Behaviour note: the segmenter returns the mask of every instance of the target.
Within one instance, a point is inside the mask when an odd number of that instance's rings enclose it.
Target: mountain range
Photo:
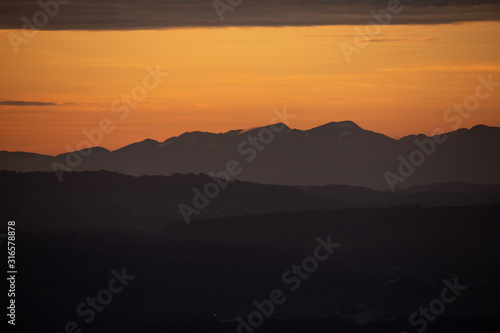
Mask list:
[[[307,130],[291,129],[283,123],[246,130],[232,130],[224,133],[188,132],[161,142],[150,139],[128,145],[113,151],[98,147],[53,156],[22,152],[0,151],[0,169],[22,172],[63,170],[82,171],[108,170],[134,176],[149,175],[170,175],[176,173],[198,173],[222,175],[226,172],[229,161],[235,161],[232,166],[237,172],[230,178],[260,183],[287,185],[320,185],[337,184],[366,187],[381,190],[439,183],[459,182],[488,185],[500,185],[500,156],[497,151],[500,146],[500,128],[481,125],[449,132],[439,136],[430,137],[422,134],[405,136],[399,139],[394,139],[382,134],[364,129],[351,121],[330,123]],[[59,179],[64,180],[64,172],[60,172]]]

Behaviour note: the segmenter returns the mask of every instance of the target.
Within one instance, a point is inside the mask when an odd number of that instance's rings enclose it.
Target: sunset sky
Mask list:
[[[111,150],[148,138],[161,141],[184,132],[196,130],[218,132],[267,125],[273,117],[273,108],[285,108],[297,117],[291,121],[290,128],[307,129],[332,121],[352,120],[362,127],[397,138],[409,134],[423,133],[430,134],[437,127],[450,131],[452,125],[443,121],[443,112],[475,92],[479,76],[493,75],[493,79],[500,82],[500,23],[488,17],[484,20],[472,18],[473,22],[451,22],[439,17],[427,24],[394,20],[394,24],[380,26],[380,34],[370,36],[371,42],[347,62],[340,47],[341,42],[354,44],[357,29],[365,30],[365,24],[351,24],[368,21],[366,16],[344,24],[325,25],[322,20],[306,26],[277,22],[273,24],[248,22],[243,4],[226,13],[227,21],[221,22],[211,4],[207,0],[213,26],[146,26],[124,27],[116,23],[116,29],[75,24],[76,28],[65,25],[63,7],[59,8],[61,19],[38,34],[14,52],[8,34],[22,35],[20,15],[5,23],[0,31],[1,67],[0,94],[0,150],[34,152],[53,155],[66,152],[66,145],[74,146],[84,138],[81,130],[97,128],[102,118],[110,118],[117,129],[105,135],[102,146]],[[112,102],[143,83],[147,65],[171,74],[122,120],[111,108]],[[500,126],[500,87],[460,126],[469,128],[478,124]],[[374,10],[383,9],[383,2],[375,2]],[[244,20],[243,24],[235,24],[231,18]],[[365,7],[364,11],[369,13],[372,7]]]

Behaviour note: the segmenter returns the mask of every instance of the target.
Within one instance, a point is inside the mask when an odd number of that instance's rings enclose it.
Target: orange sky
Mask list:
[[[347,64],[339,46],[341,42],[353,43],[356,26],[293,27],[271,28],[208,28],[144,31],[42,31],[15,54],[6,35],[12,31],[0,30],[1,67],[0,100],[53,102],[59,105],[38,106],[0,105],[0,150],[25,151],[49,154],[64,153],[67,145],[73,147],[84,138],[81,130],[97,128],[101,119],[110,118],[117,128],[111,133],[105,134],[102,146],[112,150],[150,137],[160,141],[187,131],[199,130],[217,132],[266,125],[273,116],[272,109],[285,107],[297,117],[291,121],[290,127],[305,129],[332,121],[351,120],[365,128],[397,138],[412,133],[430,134],[436,126],[451,131],[451,124],[443,122],[443,114],[447,108],[473,94],[478,83],[478,76],[493,74],[494,81],[500,81],[500,23],[484,22],[447,25],[430,25],[422,26],[398,25],[381,27],[381,34]],[[171,74],[122,120],[111,109],[111,103],[141,83],[146,73],[145,66],[157,67]],[[500,86],[497,92],[480,104],[480,108],[463,121],[462,128],[480,124],[500,126]]]

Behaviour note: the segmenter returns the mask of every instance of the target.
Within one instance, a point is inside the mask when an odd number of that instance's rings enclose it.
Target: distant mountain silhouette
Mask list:
[[[67,168],[77,171],[107,170],[132,175],[169,175],[175,173],[204,173],[224,171],[229,160],[237,160],[242,171],[235,179],[262,183],[288,185],[316,185],[341,184],[379,189],[389,189],[384,173],[390,172],[398,176],[398,168],[401,163],[399,156],[409,161],[410,153],[428,149],[420,154],[425,159],[404,182],[398,182],[394,187],[405,188],[417,185],[451,182],[464,182],[474,184],[500,184],[500,156],[497,151],[500,144],[500,128],[481,125],[468,129],[461,129],[446,134],[447,140],[442,143],[436,143],[429,137],[421,134],[407,136],[397,140],[384,135],[363,129],[351,121],[329,123],[309,130],[291,129],[282,123],[280,132],[273,132],[272,137],[263,134],[270,134],[269,126],[247,130],[234,130],[224,133],[188,132],[161,142],[149,139],[112,151],[99,147],[88,150],[52,156],[18,152],[0,151],[0,169],[19,171],[52,171],[54,163],[68,167],[68,160],[81,155],[81,161]],[[435,147],[419,148],[414,141],[434,143]],[[258,138],[259,150],[249,143],[250,136]]]

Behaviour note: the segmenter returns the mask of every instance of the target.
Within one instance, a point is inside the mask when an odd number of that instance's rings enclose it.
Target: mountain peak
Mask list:
[[[175,140],[171,140],[172,138],[165,140],[164,144],[172,141],[187,142],[193,142],[199,140],[204,140],[212,138],[212,137],[217,135],[217,134],[209,132],[197,131],[193,131],[189,132],[186,132],[182,134],[175,138]]]
[[[490,131],[490,130],[494,131],[498,130],[498,127],[493,127],[481,124],[474,126],[469,130],[474,131]]]
[[[272,124],[266,126],[262,126],[245,129],[240,131],[239,134],[242,134],[250,132],[258,131],[265,128],[269,128],[269,129],[273,130],[273,128],[277,128],[278,129],[283,128],[284,125],[285,132],[292,130],[287,125],[281,122],[280,123]],[[279,132],[282,132],[284,130],[279,130]]]
[[[86,156],[90,154],[96,155],[97,154],[107,154],[111,152],[111,151],[103,147],[99,146],[93,146],[95,147],[80,149],[81,150],[76,150],[72,152],[63,153],[55,156],[58,157],[65,156],[72,153],[78,153],[82,155],[82,156]]]
[[[148,144],[152,143],[156,144],[160,143],[156,140],[152,139],[147,138],[149,139],[146,139],[140,142],[140,143],[144,143]]]
[[[355,122],[348,120],[344,121],[341,121],[336,123],[337,125],[338,126],[350,128],[360,128]]]
[[[335,130],[339,129],[343,130],[356,129],[361,129],[357,124],[352,121],[347,120],[345,121],[335,122],[331,122],[311,129],[307,131],[316,131],[314,132],[321,130]]]

